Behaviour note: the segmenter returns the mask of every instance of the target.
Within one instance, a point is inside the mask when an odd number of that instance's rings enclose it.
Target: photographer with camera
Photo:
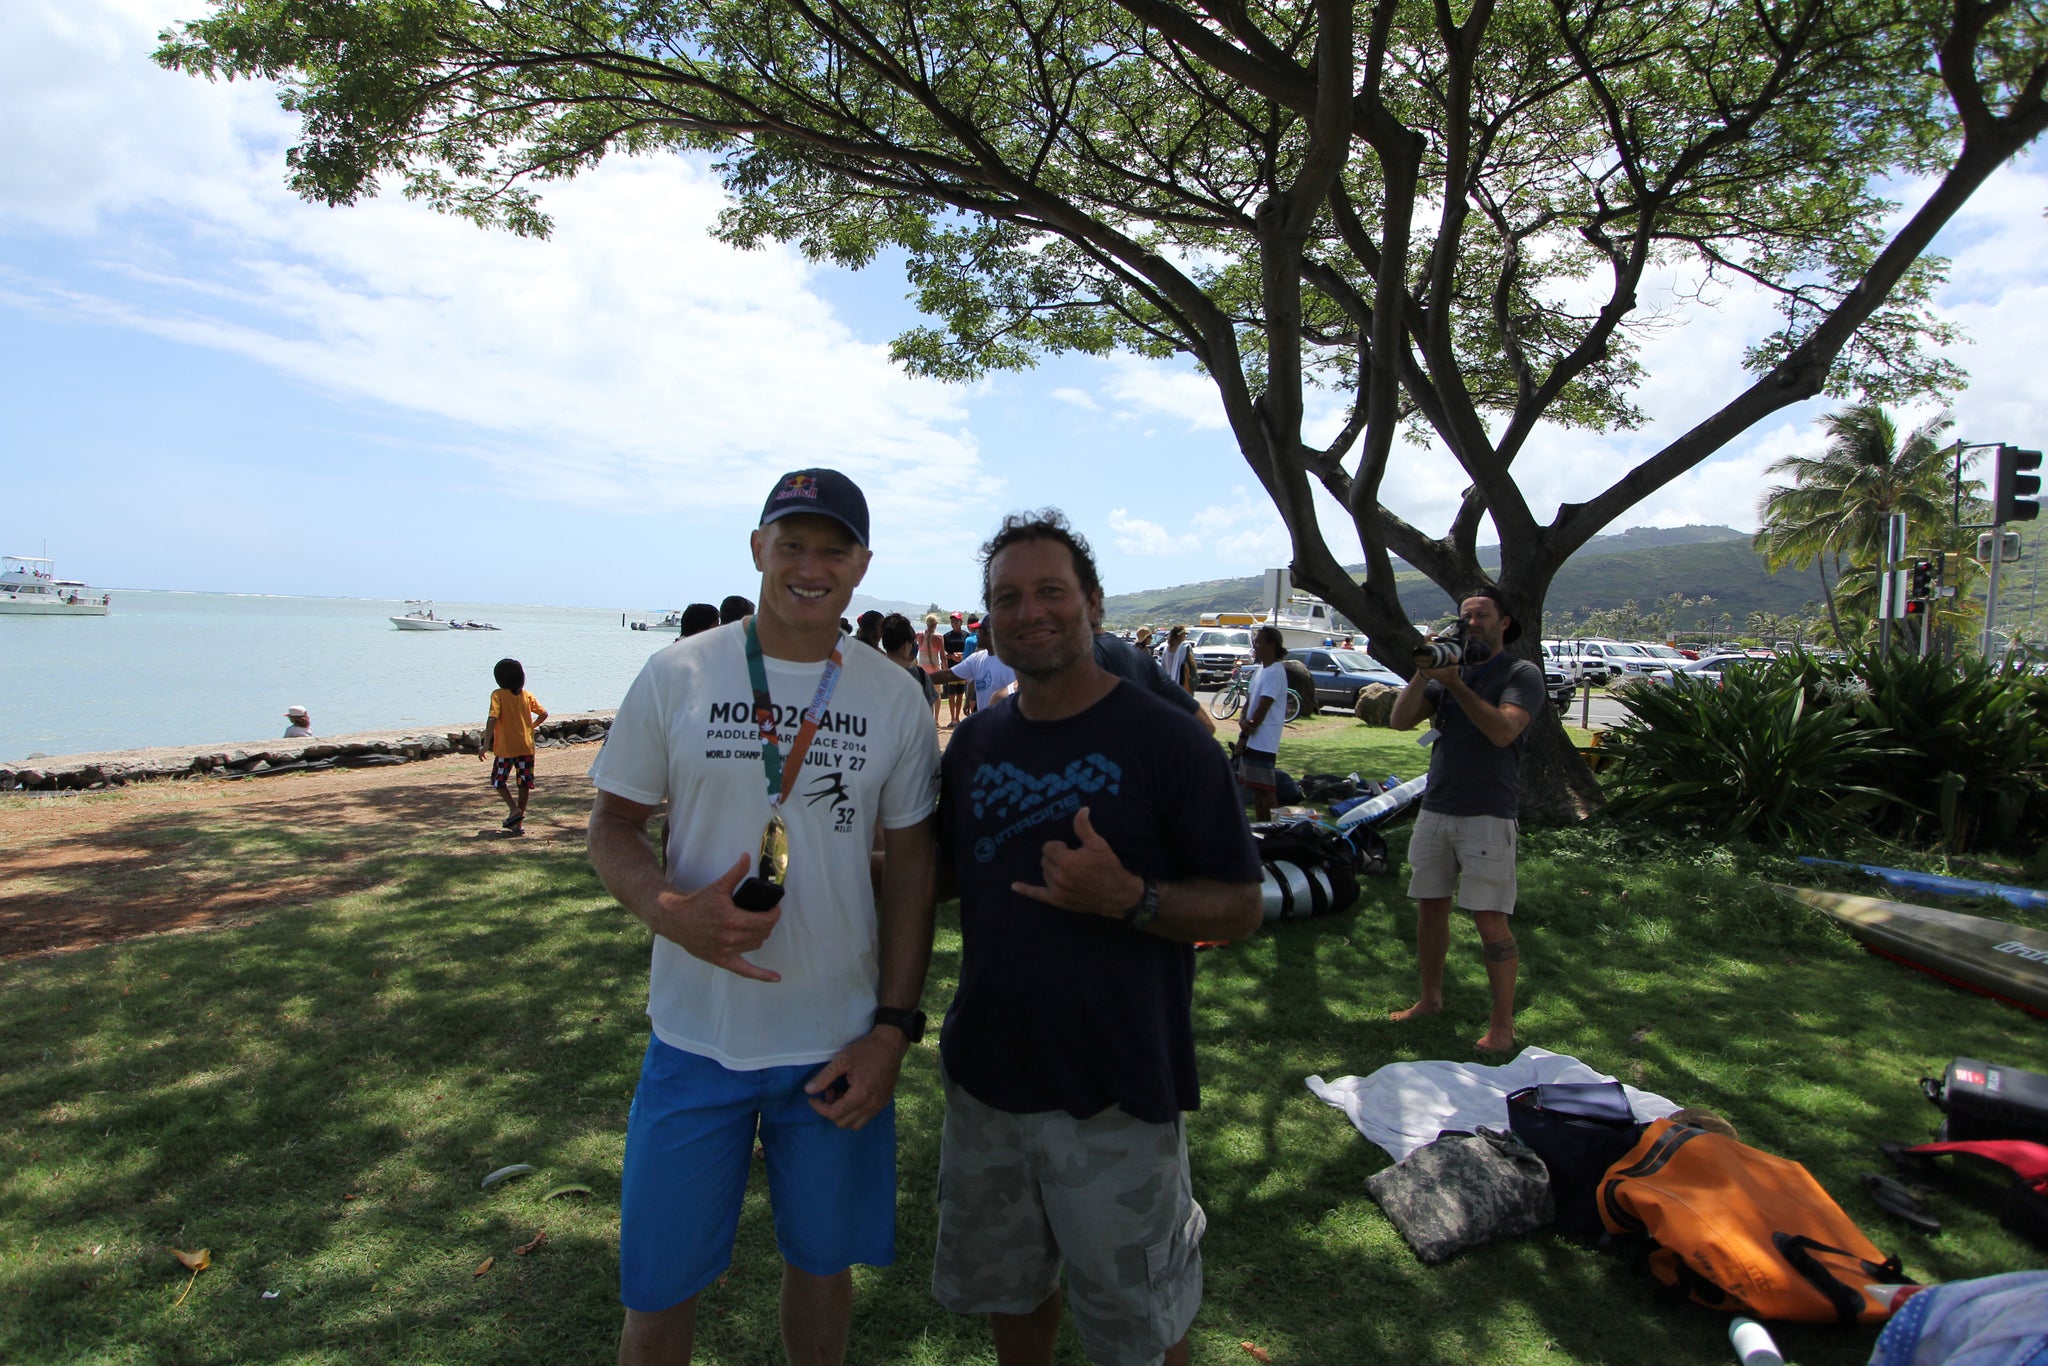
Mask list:
[[[1416,669],[1394,704],[1388,724],[1406,731],[1428,716],[1435,719],[1435,733],[1426,786],[1409,846],[1411,878],[1408,894],[1418,902],[1417,946],[1422,992],[1414,1006],[1391,1013],[1397,1022],[1440,1011],[1452,896],[1471,914],[1481,939],[1492,1001],[1488,1030],[1476,1043],[1482,1051],[1505,1052],[1513,1049],[1513,1007],[1519,954],[1509,921],[1516,898],[1515,858],[1519,801],[1519,758],[1524,730],[1545,702],[1543,675],[1535,664],[1506,655],[1502,649],[1521,635],[1498,590],[1487,586],[1461,602],[1459,624],[1430,638],[1415,652]]]

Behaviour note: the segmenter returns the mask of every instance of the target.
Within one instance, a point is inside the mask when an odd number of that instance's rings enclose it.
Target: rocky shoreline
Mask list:
[[[377,731],[276,741],[249,741],[58,756],[0,764],[0,792],[47,793],[104,790],[141,782],[206,778],[218,780],[244,779],[269,774],[394,765],[456,753],[476,754],[482,741],[480,726]],[[606,710],[554,715],[536,729],[536,747],[549,748],[603,741],[615,712]]]

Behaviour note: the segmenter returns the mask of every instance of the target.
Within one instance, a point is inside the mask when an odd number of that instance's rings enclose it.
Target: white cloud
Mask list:
[[[1115,547],[1126,554],[1141,556],[1159,556],[1198,552],[1202,547],[1200,539],[1187,533],[1176,535],[1158,523],[1131,516],[1126,508],[1118,507],[1109,511],[1108,520]]]
[[[339,211],[300,203],[283,186],[283,149],[297,129],[261,83],[212,84],[157,69],[147,58],[159,26],[197,10],[191,0],[31,0],[0,21],[0,124],[33,132],[0,143],[0,229],[87,240],[99,263],[88,277],[0,276],[0,303],[77,316],[248,357],[306,384],[445,420],[467,431],[448,450],[495,464],[508,488],[546,481],[532,496],[618,510],[741,505],[759,497],[764,471],[827,461],[860,478],[874,503],[878,532],[921,533],[920,501],[934,484],[970,507],[993,496],[959,389],[911,378],[889,363],[886,346],[859,341],[808,284],[812,269],[790,250],[732,251],[706,235],[723,197],[701,161],[618,161],[546,193],[557,231],[548,242],[483,231],[391,196]]]
[[[1050,390],[1050,397],[1091,412],[1100,411],[1100,406],[1094,398],[1084,390],[1070,387],[1061,387]]]
[[[1113,508],[1108,517],[1115,548],[1125,554],[1146,557],[1198,555],[1223,570],[1288,564],[1292,545],[1277,511],[1265,497],[1241,486],[1230,489],[1230,501],[1208,504],[1185,519],[1186,530],[1174,531],[1158,522],[1132,516],[1126,507]]]
[[[1099,362],[1107,370],[1102,387],[1108,398],[1130,417],[1161,416],[1179,420],[1190,430],[1222,430],[1228,427],[1221,400],[1212,380],[1179,363],[1154,361],[1122,353]]]

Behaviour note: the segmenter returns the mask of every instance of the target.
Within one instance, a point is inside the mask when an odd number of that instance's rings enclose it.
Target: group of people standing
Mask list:
[[[1002,1366],[1050,1363],[1059,1322],[1070,1312],[1092,1362],[1182,1363],[1201,1295],[1204,1212],[1193,1196],[1184,1118],[1200,1101],[1192,1018],[1195,942],[1244,938],[1261,924],[1260,865],[1235,778],[1206,715],[1144,654],[1100,630],[1103,588],[1089,546],[1056,510],[1009,516],[980,551],[985,606],[974,651],[896,615],[874,623],[872,650],[845,638],[842,616],[871,563],[867,501],[850,478],[811,468],[778,479],[749,541],[762,584],[751,611],[654,654],[626,694],[592,774],[589,856],[609,892],[653,931],[648,1044],[628,1119],[621,1201],[622,1363],[688,1361],[699,1296],[729,1265],[751,1157],[760,1142],[783,1267],[781,1328],[790,1361],[841,1362],[847,1349],[854,1264],[887,1265],[895,1258],[896,1154],[893,1097],[905,1056],[926,1033],[922,1002],[938,902],[958,897],[962,944],[958,986],[938,1033],[944,1113],[932,1293],[950,1311],[986,1316]],[[993,694],[1013,680],[1014,697],[957,717],[942,759],[929,687],[970,683]],[[665,809],[666,847],[657,853],[647,831]],[[976,654],[1012,675],[988,685]]]

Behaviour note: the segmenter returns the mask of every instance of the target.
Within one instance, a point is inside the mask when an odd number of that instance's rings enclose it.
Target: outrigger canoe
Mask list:
[[[1961,987],[2016,1005],[2031,1013],[2048,1019],[2048,932],[2000,921],[1890,900],[1772,884],[1776,889],[1829,915],[1872,952]]]

